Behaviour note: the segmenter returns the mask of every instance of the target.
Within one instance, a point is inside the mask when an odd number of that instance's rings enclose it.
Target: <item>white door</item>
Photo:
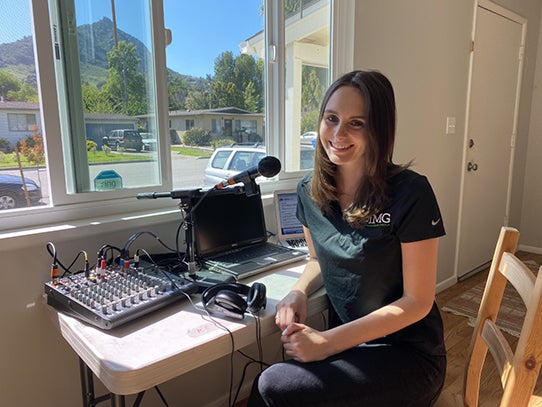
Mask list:
[[[457,260],[457,274],[459,278],[470,272],[477,271],[491,260],[501,226],[507,224],[511,176],[513,164],[513,149],[522,65],[522,55],[525,23],[522,19],[491,3],[480,1],[477,9],[472,60],[469,105],[466,139],[464,157],[464,166]]]

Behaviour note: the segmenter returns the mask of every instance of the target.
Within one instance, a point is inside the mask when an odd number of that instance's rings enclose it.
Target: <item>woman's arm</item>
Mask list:
[[[292,323],[284,330],[282,340],[287,354],[297,360],[302,361],[309,361],[320,360],[362,343],[370,341],[398,331],[420,320],[428,314],[434,302],[436,278],[438,247],[438,238],[401,244],[403,264],[403,279],[404,289],[402,297],[395,301],[374,311],[366,316],[323,332],[316,331],[302,324]]]
[[[289,292],[283,300],[277,304],[276,311],[276,323],[280,329],[285,329],[290,323],[295,322],[305,323],[307,315],[307,302],[308,296],[322,286],[323,283],[318,262],[315,254],[313,245],[309,230],[304,226],[305,236],[309,251],[310,258],[302,274]]]

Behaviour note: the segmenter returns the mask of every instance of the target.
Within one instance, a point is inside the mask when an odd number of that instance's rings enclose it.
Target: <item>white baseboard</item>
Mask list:
[[[454,276],[453,276],[441,282],[436,285],[436,292],[437,294],[446,289],[456,284],[457,282],[457,278]]]
[[[542,248],[524,245],[520,245],[522,244],[518,245],[518,250],[523,251],[539,254],[542,254]]]

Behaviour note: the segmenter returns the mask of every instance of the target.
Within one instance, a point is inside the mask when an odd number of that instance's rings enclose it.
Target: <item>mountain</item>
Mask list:
[[[92,24],[78,26],[78,37],[80,57],[81,75],[85,83],[100,87],[106,81],[108,73],[108,63],[107,54],[114,46],[113,22],[109,18],[105,18]],[[28,36],[14,42],[0,44],[0,69],[11,73],[20,80],[35,86],[36,80],[32,37]],[[121,30],[117,30],[118,41],[125,41],[133,44],[136,49],[136,54],[140,59],[140,69],[142,72],[150,62],[150,53],[146,47],[140,40]],[[199,83],[202,79],[180,74],[168,68],[168,77],[176,77],[185,78],[190,83]]]

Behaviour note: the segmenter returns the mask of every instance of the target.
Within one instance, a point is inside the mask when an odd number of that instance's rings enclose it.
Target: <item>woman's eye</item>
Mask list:
[[[361,121],[354,121],[350,124],[354,127],[358,127],[356,128],[363,127],[365,126],[365,123]]]

